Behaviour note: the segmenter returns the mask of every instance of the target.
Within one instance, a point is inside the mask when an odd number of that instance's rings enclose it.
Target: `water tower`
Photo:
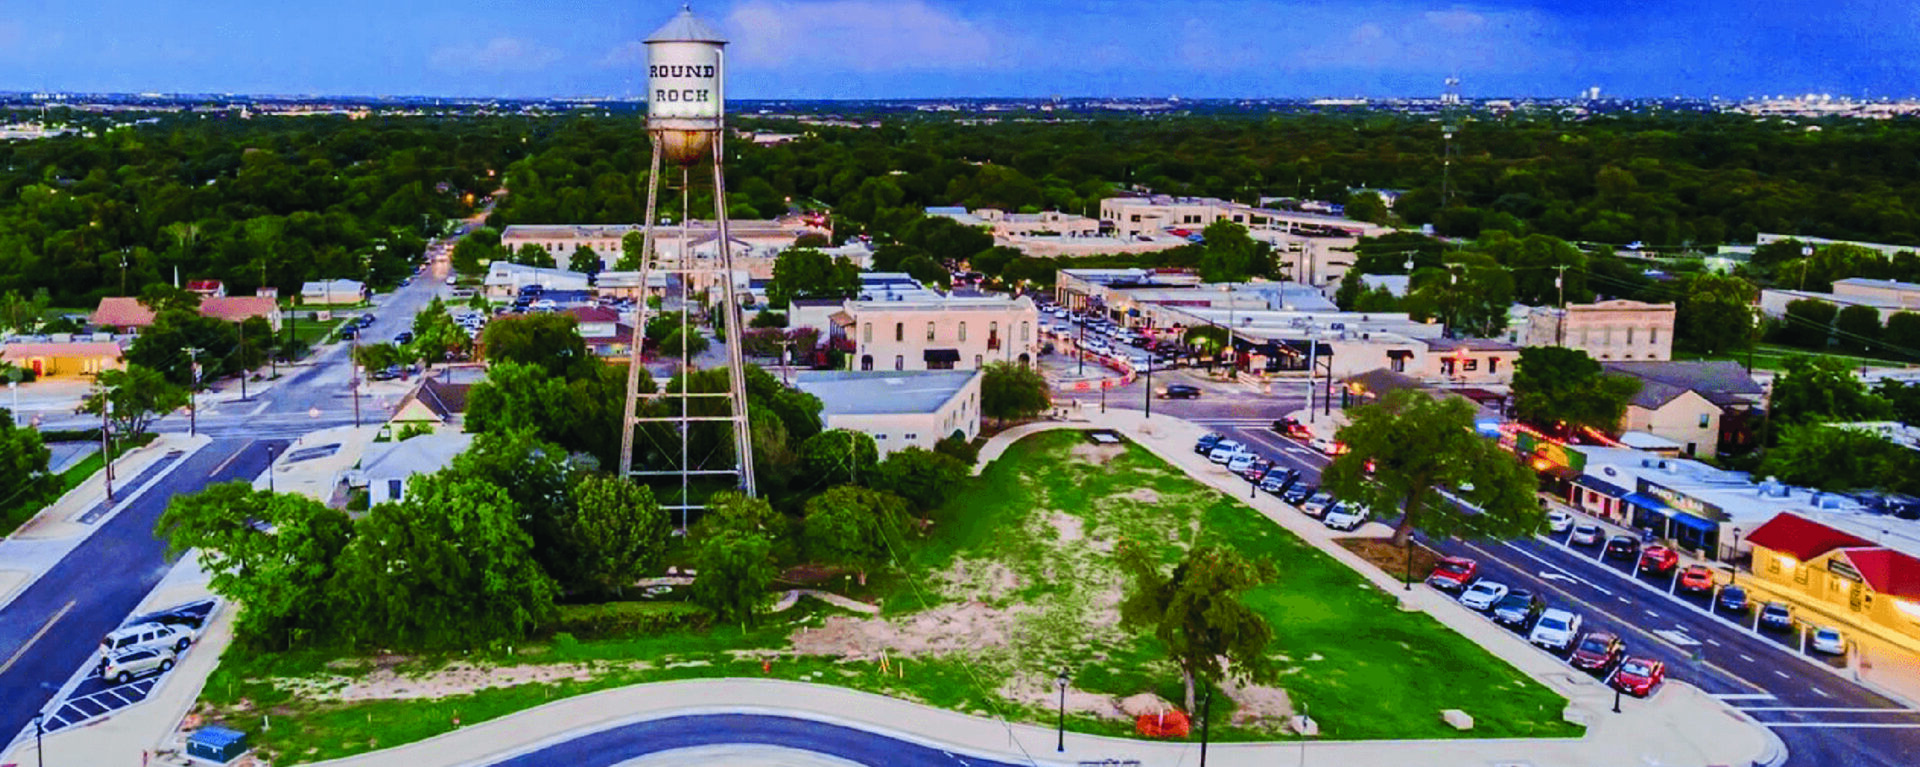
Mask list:
[[[755,490],[741,342],[740,305],[736,294],[724,179],[724,120],[725,39],[684,5],[680,13],[644,41],[647,49],[648,129],[652,148],[639,279],[641,298],[637,303],[623,421],[620,467],[622,474],[655,484],[678,478],[679,496],[663,496],[663,508],[679,512],[683,527],[689,511],[705,507],[694,495],[693,482],[709,486],[705,478],[730,477],[734,488],[751,495]],[[689,378],[696,368],[685,343],[697,329],[696,314],[708,312],[722,330],[726,391],[676,391],[670,386],[644,390],[640,383],[647,321],[654,312],[679,311],[682,371]],[[695,253],[696,231],[691,224],[692,169],[710,159],[715,207],[712,232],[716,246],[710,254]],[[660,224],[658,201],[665,161],[679,168],[682,208],[676,231]],[[696,430],[727,428],[733,453],[730,461],[691,453]],[[646,439],[653,459],[635,467],[636,439]],[[658,311],[646,299],[657,279],[663,287]],[[658,248],[663,234],[676,240],[672,249]]]

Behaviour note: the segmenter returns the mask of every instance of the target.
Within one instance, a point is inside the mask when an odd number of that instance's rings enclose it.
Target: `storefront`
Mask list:
[[[1563,444],[1522,430],[1515,435],[1513,447],[1516,454],[1533,468],[1539,478],[1539,490],[1577,505],[1575,482],[1581,477],[1586,465],[1586,455]]]
[[[1636,491],[1625,495],[1622,499],[1631,511],[1630,520],[1633,527],[1652,531],[1655,537],[1673,541],[1678,548],[1702,552],[1718,552],[1720,523],[1730,518],[1719,506],[1692,497],[1643,478],[1638,478]]]

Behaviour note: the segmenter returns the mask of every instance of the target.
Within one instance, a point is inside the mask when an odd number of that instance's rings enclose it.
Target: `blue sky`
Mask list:
[[[1467,96],[1570,95],[1593,84],[1614,95],[1745,96],[1807,92],[1900,97],[1920,94],[1920,6],[1911,0],[1498,0],[1469,3],[1375,0],[712,0],[694,6],[731,36],[732,96],[743,98],[868,98],[964,96],[1380,96],[1436,94],[1446,74],[1459,72]],[[6,0],[0,3],[0,90],[55,90],[508,96],[628,95],[638,92],[640,40],[679,9],[675,0]]]

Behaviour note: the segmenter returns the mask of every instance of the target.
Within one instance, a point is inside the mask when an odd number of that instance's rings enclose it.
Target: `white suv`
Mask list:
[[[192,631],[182,626],[155,623],[143,623],[120,628],[110,633],[100,642],[104,665],[107,658],[137,649],[168,649],[177,653],[185,650],[193,641]]]
[[[174,667],[176,661],[174,652],[166,648],[142,648],[122,652],[104,660],[101,672],[102,678],[111,680],[119,684],[130,683],[135,677],[164,673]]]
[[[1580,616],[1563,609],[1548,609],[1541,615],[1528,637],[1530,643],[1555,651],[1562,651],[1568,648],[1579,634],[1582,621]]]

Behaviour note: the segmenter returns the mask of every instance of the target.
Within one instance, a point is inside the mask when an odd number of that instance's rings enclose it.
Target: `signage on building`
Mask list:
[[[1657,498],[1674,508],[1701,518],[1716,521],[1726,521],[1730,518],[1723,509],[1717,505],[1697,499],[1640,477],[1637,484],[1638,492]]]
[[[1840,577],[1857,582],[1864,582],[1864,579],[1858,570],[1849,563],[1842,560],[1838,557],[1831,557],[1827,563],[1827,569],[1832,573]]]
[[[1539,458],[1574,471],[1585,471],[1587,455],[1571,449],[1565,445],[1527,432],[1520,432],[1516,435],[1515,446],[1520,454]]]

